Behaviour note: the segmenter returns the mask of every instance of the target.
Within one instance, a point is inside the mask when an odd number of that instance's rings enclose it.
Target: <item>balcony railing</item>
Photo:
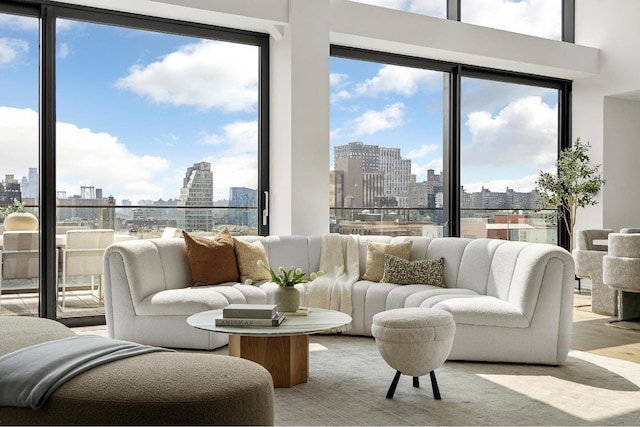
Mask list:
[[[343,234],[380,235],[402,235],[440,237],[444,236],[444,215],[442,209],[404,208],[335,208],[330,211],[330,231]],[[553,211],[535,210],[471,209],[461,209],[460,237],[477,238],[494,238],[506,240],[557,244],[557,224],[551,219]]]

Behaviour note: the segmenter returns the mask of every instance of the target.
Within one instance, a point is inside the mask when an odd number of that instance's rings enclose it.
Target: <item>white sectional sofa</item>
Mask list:
[[[390,244],[412,240],[411,260],[444,258],[444,287],[416,284],[401,285],[359,280],[351,287],[352,325],[347,334],[371,336],[372,317],[378,312],[401,307],[434,307],[453,313],[457,330],[449,360],[531,363],[558,365],[565,361],[570,345],[575,267],[571,255],[564,249],[553,245],[484,239],[369,236],[354,236],[357,240],[360,274],[365,272],[367,257],[367,240]],[[186,324],[186,318],[199,311],[221,308],[230,303],[272,303],[275,285],[271,283],[248,285],[237,283],[193,287],[184,241],[178,238],[119,242],[112,245],[105,252],[105,311],[109,337],[154,345],[181,348],[213,349],[227,344],[227,336],[195,329]],[[319,270],[323,236],[287,236],[247,237],[238,239],[263,242],[270,265],[275,267],[295,265],[308,272]]]

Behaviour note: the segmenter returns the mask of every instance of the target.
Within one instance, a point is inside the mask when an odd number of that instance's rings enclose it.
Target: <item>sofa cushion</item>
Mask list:
[[[443,274],[444,258],[409,261],[392,255],[386,255],[382,282],[393,283],[402,285],[415,284],[424,284],[434,286],[444,287],[444,278]]]
[[[489,326],[511,328],[527,328],[531,322],[512,304],[494,297],[482,295],[438,295],[430,298],[422,302],[421,307],[441,309],[453,313],[456,324],[480,325]]]
[[[382,279],[384,271],[385,259],[385,254],[393,255],[403,259],[408,260],[411,254],[412,242],[410,241],[397,244],[389,244],[367,240],[367,247],[366,270],[361,279],[378,282]]]
[[[201,286],[179,289],[171,289],[158,292],[151,295],[139,302],[135,307],[137,315],[191,315],[195,313],[203,311],[223,308],[230,303],[229,298],[222,293],[222,288],[227,288],[234,289],[230,286],[220,286]],[[243,299],[239,290],[236,290],[238,298],[233,302],[244,302],[237,299]]]
[[[264,246],[261,241],[257,240],[252,242],[238,239],[234,239],[234,247],[240,275],[240,281],[244,283],[247,279],[252,281],[269,280],[271,277],[269,271],[257,265],[258,260],[262,260],[266,267],[270,267]]]
[[[227,282],[237,282],[240,278],[236,256],[234,249],[234,240],[228,230],[224,229],[213,238],[209,238],[192,235],[183,231],[186,248],[187,257],[191,272],[193,282],[195,286],[217,284]]]

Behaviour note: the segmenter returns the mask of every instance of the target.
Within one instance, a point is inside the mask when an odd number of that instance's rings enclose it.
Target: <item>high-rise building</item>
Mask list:
[[[229,218],[228,223],[231,225],[246,226],[252,228],[257,228],[258,223],[257,206],[257,190],[244,187],[231,187],[230,190],[228,208],[229,206]]]
[[[28,190],[29,198],[36,200],[39,198],[39,185],[38,168],[30,167],[28,174]]]
[[[15,179],[13,174],[6,174],[3,182],[0,182],[0,206],[8,206],[12,204],[14,199],[22,201],[22,195],[19,181]]]
[[[380,171],[380,161],[379,146],[375,145],[367,145],[357,141],[344,145],[334,147],[334,165],[336,165],[335,169],[338,169],[337,165],[338,159],[362,159],[362,167],[363,171]]]
[[[340,183],[341,193],[336,192],[336,207],[342,207],[347,208],[360,207],[364,207],[363,174],[363,159],[359,158],[341,158],[336,160],[336,179],[340,179]]]
[[[343,168],[348,167],[347,159],[359,159],[362,163],[362,174],[358,177],[352,172],[343,175],[342,182],[344,184],[342,206],[346,207],[345,198],[348,192],[353,196],[354,207],[370,207],[379,206],[381,200],[395,199],[395,205],[403,207],[408,203],[409,184],[415,181],[415,175],[411,175],[411,160],[401,158],[400,148],[389,148],[376,145],[367,145],[357,141],[344,145],[334,147],[334,167],[336,172],[333,178],[338,179],[338,171],[347,171]],[[336,192],[336,207],[341,206]],[[354,186],[357,179],[359,186],[356,191]],[[349,166],[353,170],[353,165]]]
[[[179,228],[188,231],[211,231],[214,225],[213,216],[213,212],[211,208],[213,204],[213,176],[210,163],[204,162],[195,163],[187,169],[183,180],[183,184],[177,206],[189,209],[179,209],[177,217],[177,224]],[[197,207],[204,207],[198,210]]]
[[[411,160],[401,158],[400,148],[379,147],[379,159],[380,169],[384,174],[384,192],[386,196],[393,196],[398,198],[400,203],[401,198],[408,198],[409,183],[415,182],[415,176],[412,177],[411,170]],[[402,208],[405,204],[399,204]]]

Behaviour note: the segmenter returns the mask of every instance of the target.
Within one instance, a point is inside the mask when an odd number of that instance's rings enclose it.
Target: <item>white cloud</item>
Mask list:
[[[258,172],[257,157],[254,153],[253,155],[247,155],[211,156],[204,159],[211,163],[211,167],[214,179],[214,200],[229,199],[229,191],[230,187],[244,187],[256,189],[258,181],[257,170]]]
[[[495,191],[505,191],[507,187],[522,192],[528,192],[535,188],[539,170],[552,170],[555,164],[557,149],[557,107],[550,107],[537,96],[530,96],[516,100],[507,105],[494,116],[486,111],[477,111],[467,115],[466,125],[471,135],[471,144],[463,146],[461,159],[462,167],[462,182],[468,192],[480,191],[482,187]]]
[[[104,132],[97,133],[87,128],[79,128],[74,124],[58,122],[56,127],[58,140],[57,161],[57,190],[66,191],[68,195],[78,194],[80,190],[79,185],[88,185],[103,189],[104,196],[112,195],[119,200],[123,197],[132,199],[151,198],[156,199],[160,195],[165,195],[166,188],[180,188],[180,183],[168,187],[161,177],[169,168],[171,162],[158,156],[140,155],[131,152],[114,136]],[[12,154],[0,157],[0,169],[5,173],[13,173],[18,179],[25,175],[29,167],[36,167],[38,163],[38,113],[30,109],[19,109],[8,107],[0,107],[0,132],[2,136],[3,152]]]
[[[223,150],[223,154],[242,154],[251,153],[255,156],[258,149],[258,125],[257,121],[249,121],[245,122],[233,122],[222,127],[222,134],[209,134],[201,131],[199,143],[214,145],[223,145],[227,148]]]
[[[554,89],[502,82],[498,81],[485,80],[466,77],[462,79],[462,115],[465,116],[471,112],[479,110],[493,111],[497,108],[502,108],[515,99],[531,96],[536,96],[546,98],[557,97],[558,91]]]
[[[202,131],[200,143],[215,145],[220,147],[216,154],[206,157],[205,160],[211,163],[214,176],[214,200],[228,199],[230,186],[256,189],[258,180],[257,173],[258,167],[257,163],[258,139],[258,121],[231,122],[223,127],[221,134],[208,134]]]
[[[349,83],[349,77],[347,74],[339,73],[330,73],[330,86],[332,89],[330,98],[331,98],[330,102],[333,103],[337,102],[343,99],[347,99],[351,98],[350,92],[345,88]]]
[[[178,105],[194,106],[206,110],[214,108],[227,112],[250,111],[255,110],[258,99],[258,48],[254,46],[204,40],[200,42],[183,46],[179,50],[162,57],[157,61],[146,65],[135,65],[130,68],[129,75],[116,81],[116,86],[136,93],[147,98],[154,103],[167,103]]]
[[[510,31],[538,36],[557,40],[561,40],[561,2],[557,0],[523,0],[519,1],[509,0],[463,0],[461,5],[462,21],[479,25]]]
[[[369,135],[384,130],[396,127],[402,125],[404,122],[404,113],[405,109],[404,104],[400,102],[388,105],[382,111],[371,110],[367,111],[359,117],[353,120],[353,133],[356,135]]]
[[[69,55],[70,51],[69,46],[65,43],[60,43],[57,50],[57,56],[60,58],[65,58]]]
[[[479,111],[468,114],[465,124],[471,134],[471,144],[462,147],[462,168],[477,166],[485,166],[501,167],[517,165],[524,165],[529,168],[534,167],[544,168],[555,162],[557,150],[557,106],[551,107],[543,102],[541,98],[536,96],[531,96],[514,101],[501,110],[495,117],[486,111]]]
[[[39,27],[39,20],[36,18],[10,14],[0,14],[0,28],[8,28],[13,30],[28,31],[35,30],[33,31],[38,31]]]
[[[381,94],[391,93],[398,94],[405,96],[412,96],[420,90],[442,90],[442,73],[437,71],[420,69],[393,65],[386,65],[378,71],[377,75],[357,85],[354,92],[358,95],[377,96]]]
[[[350,77],[346,74],[342,73],[330,73],[330,86],[335,87],[342,87],[348,79]]]
[[[0,65],[8,64],[13,62],[22,56],[28,53],[29,49],[29,45],[27,41],[18,39],[8,38],[0,38]]]
[[[435,145],[422,145],[417,149],[410,150],[405,157],[412,160],[418,159],[424,157],[433,152],[437,151],[439,147]]]

